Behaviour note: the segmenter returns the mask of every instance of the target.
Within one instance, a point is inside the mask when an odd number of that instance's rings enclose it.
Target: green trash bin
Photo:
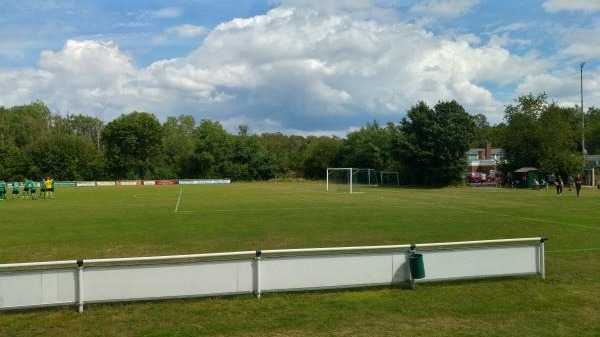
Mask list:
[[[411,252],[409,255],[409,265],[411,276],[414,279],[420,279],[425,278],[425,274],[423,256],[422,254]]]

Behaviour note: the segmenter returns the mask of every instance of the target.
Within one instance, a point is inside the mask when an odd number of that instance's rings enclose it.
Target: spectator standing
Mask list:
[[[559,175],[556,179],[555,181],[557,196],[559,196],[561,195],[563,191],[563,187],[564,183],[561,176]]]
[[[575,179],[575,185],[576,193],[577,197],[579,197],[582,184],[582,179],[581,175],[578,174]]]

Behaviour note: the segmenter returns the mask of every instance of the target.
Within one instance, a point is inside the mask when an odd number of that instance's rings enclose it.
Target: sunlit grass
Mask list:
[[[360,193],[326,192],[324,182],[289,183],[269,182],[206,186],[152,186],[85,188],[58,188],[54,200],[0,201],[0,263],[92,258],[201,253],[263,249],[395,244],[495,239],[546,235],[546,281],[533,277],[422,284],[414,291],[398,288],[374,288],[320,292],[266,294],[260,299],[251,296],[90,305],[80,315],[72,307],[0,312],[0,336],[189,336],[210,335],[233,336],[393,336],[404,335],[427,336],[596,336],[600,328],[600,206],[600,191],[586,188],[578,199],[573,192],[557,197],[553,191],[455,188],[435,189],[367,188]]]

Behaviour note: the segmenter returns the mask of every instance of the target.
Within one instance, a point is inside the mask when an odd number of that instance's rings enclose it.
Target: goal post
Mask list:
[[[372,187],[380,185],[380,178],[376,170],[372,169],[341,167],[332,167],[327,169],[326,180],[327,191],[330,191],[333,185],[337,186],[337,191],[348,191],[351,193],[359,193],[357,190],[361,187],[366,187],[364,186]]]
[[[381,186],[400,186],[399,177],[399,172],[395,171],[380,171],[380,182]]]
[[[326,181],[326,190],[329,191],[330,189],[330,185],[336,184],[339,185],[347,185],[350,194],[354,192],[353,176],[357,169],[351,168],[327,168]]]
[[[379,186],[379,178],[376,170],[368,168],[360,168],[355,170],[353,173],[353,179],[355,184],[365,185],[371,187],[375,186]]]

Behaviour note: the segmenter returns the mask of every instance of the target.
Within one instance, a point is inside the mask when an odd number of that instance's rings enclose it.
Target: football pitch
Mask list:
[[[486,188],[411,189],[407,188],[360,188],[361,193],[348,194],[342,187],[326,192],[324,182],[259,182],[193,186],[124,186],[76,188],[57,187],[54,200],[0,200],[0,263],[226,252],[234,251],[443,242],[546,236],[546,281],[535,277],[507,278],[420,284],[416,290],[387,287],[315,292],[269,293],[258,299],[252,295],[112,304],[89,304],[81,315],[72,307],[0,312],[0,336],[386,336],[412,335],[417,336],[599,336],[600,325],[600,189],[584,188],[580,197],[567,190],[559,197],[552,188],[544,191]]]

